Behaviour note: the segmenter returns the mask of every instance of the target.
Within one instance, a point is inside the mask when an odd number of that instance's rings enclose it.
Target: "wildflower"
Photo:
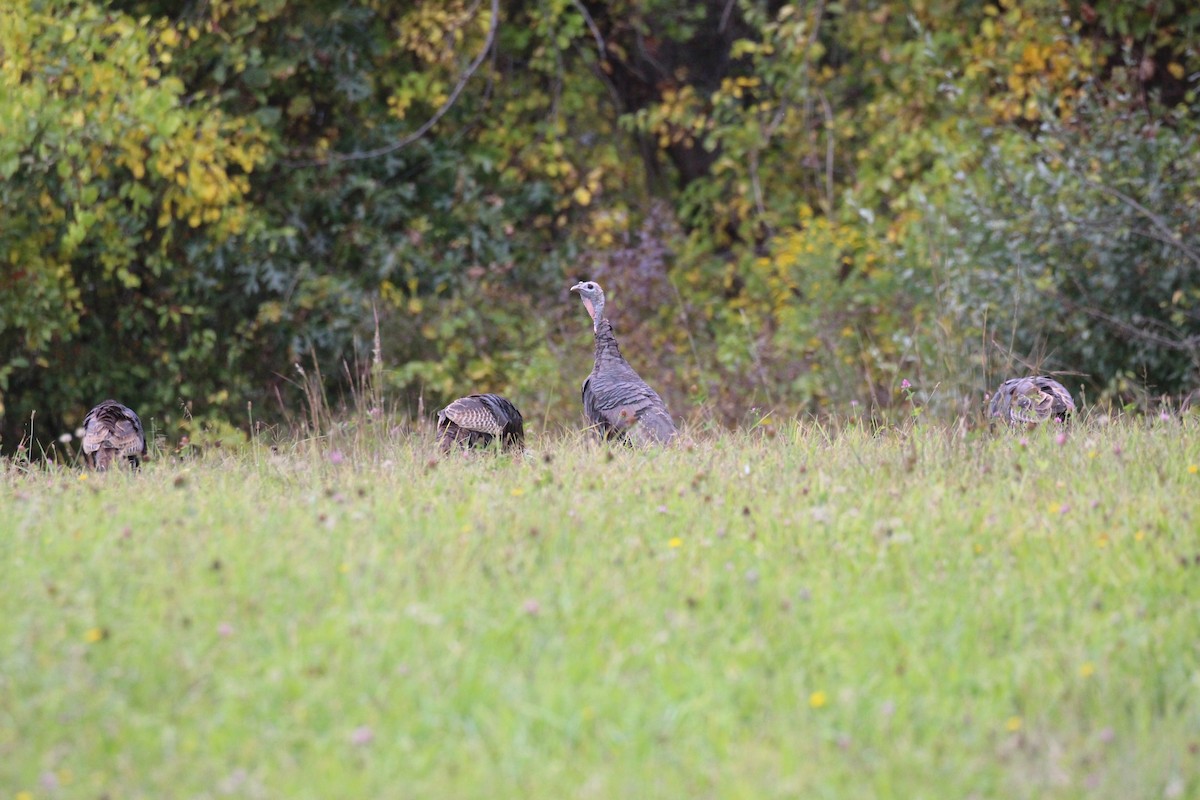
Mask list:
[[[1187,470],[1189,474],[1197,474],[1200,470],[1200,465],[1192,464],[1188,466]]]
[[[344,454],[338,450],[334,450],[329,453],[329,460],[331,464],[338,465],[344,462],[345,458]]]
[[[1008,732],[1016,732],[1021,729],[1023,722],[1020,716],[1011,716],[1006,722],[1005,727]]]
[[[97,643],[107,638],[107,632],[103,629],[98,627],[94,627],[87,630],[84,636],[86,642],[90,644]]]
[[[827,696],[825,692],[819,690],[812,693],[809,698],[809,704],[811,708],[818,709],[826,705],[827,701]]]
[[[1161,411],[1159,416],[1160,420],[1165,421],[1170,421],[1170,414],[1165,410]]]
[[[1067,439],[1066,433],[1060,431],[1056,436],[1055,440],[1057,445],[1064,445]]]
[[[1101,534],[1097,539],[1096,544],[1097,548],[1101,548],[1102,549],[1106,547],[1109,541],[1109,537],[1105,534]]]
[[[518,497],[522,496],[525,492],[524,488],[518,487],[511,490],[510,494],[514,497]]]
[[[1141,542],[1145,537],[1145,532],[1142,530],[1137,530],[1134,535],[1135,540]]]
[[[1021,448],[1028,448],[1029,442],[1027,438],[1022,437],[1018,443]]]
[[[367,726],[359,726],[351,734],[350,738],[353,745],[358,746],[364,746],[371,743],[374,738],[373,730]]]
[[[1095,672],[1095,667],[1093,663],[1089,662],[1086,662],[1080,666],[1079,673],[1080,677],[1085,678],[1091,677]]]
[[[347,563],[342,563],[339,567],[339,572],[346,575],[350,570],[350,565]]]
[[[531,616],[537,616],[540,612],[540,603],[535,599],[531,598],[524,601],[522,609],[525,613]]]
[[[1094,459],[1098,457],[1098,453],[1095,449],[1088,451],[1087,457],[1090,459]]]
[[[682,544],[682,539],[679,537],[673,537],[668,541],[668,546],[672,548],[679,548]]]
[[[233,635],[234,630],[232,625],[227,622],[223,622],[219,624],[217,630],[220,637],[227,638]]]
[[[902,379],[900,386],[901,390],[907,390],[911,388],[911,384],[908,379]]]
[[[72,434],[68,432],[69,433],[63,433],[58,439],[59,442],[65,444],[69,443],[72,439]]]
[[[79,480],[84,481],[88,480],[88,476],[86,472],[79,474]]]

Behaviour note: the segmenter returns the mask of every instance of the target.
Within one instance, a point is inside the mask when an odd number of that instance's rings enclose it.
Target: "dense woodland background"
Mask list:
[[[788,3],[741,0],[541,0],[78,2],[12,0],[0,12],[0,410],[6,451],[31,432],[46,442],[75,427],[91,404],[111,395],[135,407],[168,438],[288,418],[318,379],[335,405],[371,368],[376,329],[382,352],[373,374],[389,409],[412,414],[473,390],[509,393],[533,423],[579,424],[578,385],[591,367],[591,326],[567,287],[582,276],[602,281],[625,353],[682,419],[745,424],[767,410],[888,416],[910,401],[905,379],[932,413],[975,413],[987,389],[1009,374],[1054,370],[1079,397],[1155,408],[1164,396],[1178,404],[1200,384],[1200,7],[1191,2],[909,0]]]

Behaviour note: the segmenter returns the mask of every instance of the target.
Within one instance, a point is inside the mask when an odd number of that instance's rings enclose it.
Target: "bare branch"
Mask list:
[[[1177,248],[1190,258],[1195,264],[1200,265],[1200,253],[1189,247],[1167,223],[1159,216],[1132,197],[1116,189],[1094,180],[1082,170],[1060,155],[1052,151],[1040,142],[1036,142],[1042,151],[1052,157],[1085,184],[1117,200],[1135,211],[1149,221],[1151,225],[1161,233],[1163,237],[1161,241]]]
[[[1181,337],[1167,336],[1146,328],[1136,326],[1102,310],[1082,304],[1056,293],[1056,297],[1068,310],[1079,311],[1100,321],[1129,336],[1146,341],[1170,350],[1186,352],[1195,355],[1200,345],[1200,335]]]
[[[729,24],[736,1],[737,0],[728,0],[724,9],[723,10],[718,28],[718,32],[722,34],[725,32]]]
[[[616,109],[620,114],[624,112],[624,103],[608,75],[604,71],[604,65],[608,60],[608,54],[607,45],[593,17],[580,0],[573,0],[574,5],[584,20],[596,43],[598,61],[594,69],[594,73],[604,86],[613,102]]]
[[[284,162],[294,166],[322,166],[332,162],[345,162],[375,158],[396,152],[410,145],[423,137],[447,114],[472,78],[494,47],[499,25],[499,0],[491,0],[491,15],[489,28],[484,46],[460,77],[450,94],[445,101],[425,123],[398,141],[372,149],[352,152],[331,154],[328,158],[297,162]]]
[[[580,0],[573,0],[573,4],[580,13],[584,20],[596,43],[599,58],[602,63],[607,57],[607,47],[602,35],[592,16]]]

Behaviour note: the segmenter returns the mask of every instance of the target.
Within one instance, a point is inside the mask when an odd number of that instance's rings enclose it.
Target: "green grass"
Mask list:
[[[880,435],[785,425],[775,437],[730,434],[663,451],[641,452],[549,437],[533,441],[530,457],[437,458],[424,437],[346,440],[341,464],[321,442],[180,463],[160,458],[133,476],[5,467],[0,482],[0,798],[421,797],[1189,798],[1200,789],[1200,424],[1156,421],[1079,425],[1061,445],[1052,431],[960,437],[935,429]]]

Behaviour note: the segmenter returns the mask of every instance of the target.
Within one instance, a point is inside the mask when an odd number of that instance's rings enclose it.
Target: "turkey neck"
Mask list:
[[[595,342],[595,361],[597,366],[609,362],[624,361],[613,333],[611,323],[606,319],[601,319],[596,323],[594,336]]]

